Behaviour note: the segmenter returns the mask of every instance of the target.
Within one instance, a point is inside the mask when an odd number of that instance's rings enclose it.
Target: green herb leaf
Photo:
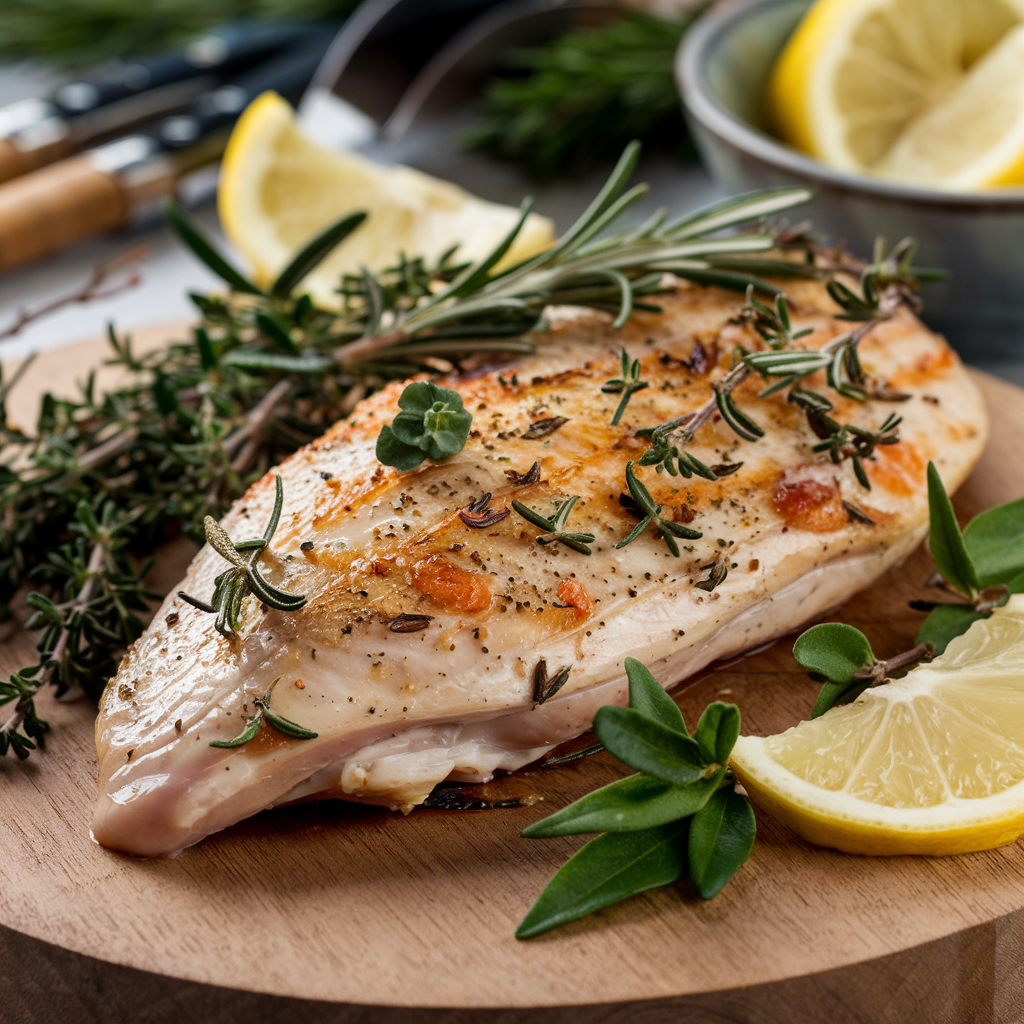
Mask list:
[[[426,457],[439,461],[461,451],[468,438],[473,416],[464,409],[461,396],[453,390],[437,386],[430,382],[421,381],[407,385],[398,401],[401,411],[389,426],[385,426],[378,437],[376,454],[379,461],[405,471],[415,468]]]
[[[261,708],[249,722],[238,736],[228,741],[210,741],[209,746],[217,748],[232,749],[240,747],[246,744],[256,737],[263,727],[264,723],[264,713]]]
[[[688,735],[682,713],[674,700],[665,690],[646,666],[635,658],[626,657],[624,666],[629,684],[629,707],[642,715],[672,730]]]
[[[817,718],[824,714],[834,706],[854,702],[873,681],[869,678],[859,682],[845,683],[824,682],[819,692],[812,710],[811,719]]]
[[[179,205],[172,200],[165,200],[161,207],[169,225],[181,239],[206,266],[229,285],[234,291],[247,294],[262,295],[262,291],[246,278],[220,255],[194,222]]]
[[[425,452],[417,446],[405,444],[394,435],[391,426],[385,425],[378,436],[375,453],[377,458],[382,464],[392,466],[402,472],[407,472],[414,469],[422,463],[426,457]]]
[[[222,364],[250,370],[274,370],[289,373],[313,374],[322,373],[334,366],[334,361],[330,356],[306,350],[300,354],[290,354],[283,352],[244,348],[236,348],[228,352],[223,358]]]
[[[600,832],[630,832],[665,824],[693,814],[707,802],[719,784],[719,775],[684,785],[677,785],[639,774],[610,784],[588,794],[564,808],[524,829],[521,834],[527,838],[546,838],[565,835]]]
[[[964,542],[953,508],[934,463],[928,462],[928,490],[930,521],[929,546],[935,565],[948,583],[973,601],[981,587],[977,572]]]
[[[995,506],[977,515],[963,530],[963,540],[982,587],[1008,582],[1024,570],[1024,497],[1014,501]]]
[[[931,611],[920,628],[915,642],[922,643],[932,643],[935,647],[936,655],[942,654],[951,640],[965,632],[974,622],[986,617],[985,613],[977,611],[969,605],[953,604],[940,604]]]
[[[748,858],[752,850],[756,833],[756,821],[749,801],[736,792],[732,784],[717,791],[691,819],[688,840],[688,853],[690,876],[703,899],[710,899],[719,893],[725,885]]]
[[[698,722],[694,736],[705,760],[710,764],[726,765],[739,733],[740,725],[740,713],[737,705],[715,702],[706,707]]]
[[[280,274],[271,287],[269,293],[272,297],[280,299],[289,296],[293,289],[339,244],[364,222],[367,216],[365,212],[359,211],[344,216],[323,230],[307,243],[293,258]]]
[[[835,683],[847,685],[853,681],[854,674],[861,669],[874,664],[877,660],[865,635],[854,627],[843,623],[821,623],[802,633],[794,645],[793,654],[800,665],[808,671],[820,674]]]
[[[599,740],[611,754],[628,766],[667,782],[686,784],[706,777],[707,767],[699,746],[694,740],[631,709],[606,706],[599,709],[594,718],[594,730]]]
[[[281,733],[292,738],[301,739],[310,739],[317,738],[318,733],[303,727],[273,712],[269,708],[265,708],[264,712],[267,722]]]
[[[637,832],[603,834],[587,843],[556,873],[517,929],[516,938],[529,939],[640,892],[674,883],[686,873],[687,864],[685,847],[687,826],[686,820]]]

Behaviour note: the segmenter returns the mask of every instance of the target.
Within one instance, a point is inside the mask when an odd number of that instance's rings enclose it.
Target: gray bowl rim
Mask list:
[[[707,11],[684,36],[675,56],[675,76],[684,106],[691,117],[706,129],[739,150],[757,158],[769,165],[835,188],[870,193],[889,200],[903,200],[923,205],[964,208],[983,208],[990,212],[1003,208],[1024,208],[1024,188],[1009,188],[989,193],[969,193],[920,188],[836,170],[779,142],[733,115],[713,96],[704,79],[703,62],[710,47],[745,19],[761,9],[776,5],[787,0],[732,0]]]

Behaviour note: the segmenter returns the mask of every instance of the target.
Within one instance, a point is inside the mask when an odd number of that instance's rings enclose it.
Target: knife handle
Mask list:
[[[128,190],[115,175],[96,169],[91,156],[87,153],[44,168],[0,186],[0,271],[24,264],[55,252],[87,237],[123,224],[129,218],[132,204]]]
[[[19,177],[64,157],[71,151],[71,143],[66,133],[58,137],[48,139],[42,144],[27,147],[19,144],[19,140],[9,137],[0,139],[0,183]]]

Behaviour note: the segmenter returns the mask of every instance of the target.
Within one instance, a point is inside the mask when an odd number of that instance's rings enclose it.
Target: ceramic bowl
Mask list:
[[[987,360],[1020,358],[1024,351],[1024,188],[1002,189],[986,193],[957,193],[913,187],[838,171],[781,143],[769,133],[765,104],[767,80],[778,55],[812,0],[758,0],[717,6],[689,31],[676,57],[676,75],[690,126],[709,170],[730,191],[738,192],[779,185],[811,185],[816,197],[805,210],[819,232],[859,254],[870,254],[876,235],[884,235],[890,244],[910,234],[921,243],[917,264],[949,270],[950,280],[924,287],[925,319],[970,358]]]

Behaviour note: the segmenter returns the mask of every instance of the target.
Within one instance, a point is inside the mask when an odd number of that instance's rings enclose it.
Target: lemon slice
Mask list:
[[[879,162],[909,124],[947,98],[961,84],[968,69],[1024,18],[1023,0],[818,0],[795,31],[775,66],[769,85],[769,111],[783,140],[840,169],[861,173]]]
[[[879,173],[910,183],[923,183],[944,189],[974,190],[990,186],[1024,183],[1024,24],[1009,31],[968,73],[961,85],[944,101],[909,124],[875,168]]]
[[[866,691],[855,703],[837,707],[774,737],[740,737],[730,758],[733,768],[755,803],[811,842],[858,854],[950,854],[988,849],[1011,842],[1024,833],[1024,595],[1018,595],[950,643],[942,656],[909,672],[904,678]]]
[[[268,285],[306,242],[339,217],[359,209],[369,212],[367,221],[343,242],[307,277],[302,287],[321,305],[337,309],[340,300],[336,292],[343,273],[359,273],[362,265],[376,272],[395,265],[401,253],[434,261],[459,242],[458,260],[473,260],[487,255],[516,222],[520,213],[513,208],[484,201],[451,184],[406,167],[384,167],[355,154],[330,152],[307,139],[297,125],[292,108],[276,94],[268,91],[253,101],[239,120],[226,148],[218,190],[218,210],[227,237],[251,263],[258,283]],[[549,219],[532,214],[499,267],[511,264],[545,249],[553,239],[553,225]]]

